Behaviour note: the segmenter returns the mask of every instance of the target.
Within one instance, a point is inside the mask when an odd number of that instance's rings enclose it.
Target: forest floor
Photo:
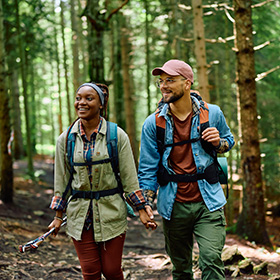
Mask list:
[[[62,228],[56,238],[49,236],[35,252],[28,251],[24,253],[19,253],[19,245],[23,244],[38,237],[47,231],[47,226],[51,222],[54,212],[48,207],[53,193],[53,161],[48,158],[35,158],[34,166],[38,180],[34,183],[26,177],[26,163],[22,161],[14,162],[14,203],[9,205],[0,203],[0,279],[8,280],[13,279],[39,280],[58,279],[68,279],[75,280],[82,279],[80,266],[71,240]],[[171,263],[165,251],[161,219],[155,211],[155,218],[159,225],[156,231],[146,230],[140,222],[138,217],[134,219],[129,219],[129,226],[125,243],[123,257],[123,267],[125,279],[151,279],[158,279],[167,280],[171,279]],[[244,257],[250,259],[256,264],[266,261],[268,265],[269,276],[252,275],[254,274],[240,276],[234,279],[277,279],[280,275],[280,255],[262,246],[257,246],[231,234],[226,237],[226,246],[236,245]],[[267,229],[275,248],[280,247],[280,218],[269,218],[267,222]],[[200,279],[200,270],[194,265],[194,273],[195,279]],[[198,255],[198,250],[195,245],[194,254]],[[233,279],[230,276],[225,279]]]

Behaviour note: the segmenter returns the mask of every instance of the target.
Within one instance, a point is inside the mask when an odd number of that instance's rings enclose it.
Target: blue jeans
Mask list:
[[[172,213],[171,220],[163,219],[163,227],[165,238],[166,250],[170,258],[173,265],[172,275],[174,280],[193,280],[192,264],[193,236],[195,237],[199,247],[199,266],[202,272],[202,280],[225,280],[224,266],[221,255],[225,242],[225,235],[226,237],[225,227],[226,223],[223,208],[211,213],[203,202],[189,203],[183,203],[175,202]]]

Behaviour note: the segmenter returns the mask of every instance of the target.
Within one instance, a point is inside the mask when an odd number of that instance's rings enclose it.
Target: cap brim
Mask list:
[[[154,68],[152,71],[152,75],[155,76],[161,75],[162,71],[163,72],[171,76],[176,76],[180,75],[179,73],[173,70],[166,67],[165,68],[163,67],[160,68],[159,66],[158,68]]]

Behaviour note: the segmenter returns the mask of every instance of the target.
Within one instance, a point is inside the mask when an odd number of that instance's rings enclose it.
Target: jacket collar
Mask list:
[[[106,134],[107,124],[106,120],[102,117],[99,117],[102,119],[102,123],[100,128],[98,132],[99,133],[103,135],[105,135]],[[71,130],[71,133],[75,133],[79,134],[79,126],[81,121],[79,118],[74,124]]]

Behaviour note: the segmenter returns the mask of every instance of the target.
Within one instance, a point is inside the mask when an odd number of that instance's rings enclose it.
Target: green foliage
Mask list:
[[[116,32],[119,22],[119,17],[124,17],[129,24],[131,47],[132,46],[130,72],[134,82],[135,113],[137,133],[136,139],[140,140],[141,127],[148,113],[147,98],[146,32],[145,23],[148,18],[148,33],[150,73],[154,67],[161,66],[167,59],[176,58],[189,62],[193,66],[196,77],[196,63],[194,54],[192,10],[183,8],[180,1],[172,0],[131,0],[121,10],[122,14],[114,14],[109,25],[104,30],[104,80],[110,84],[110,116],[117,118],[112,112],[117,111],[120,124],[124,127],[124,109],[120,46],[120,40]],[[59,3],[51,0],[19,1],[22,34],[17,34],[14,1],[8,0],[3,2],[5,34],[5,44],[8,63],[12,72],[18,70],[20,61],[17,45],[18,36],[22,36],[26,57],[29,63],[27,68],[28,100],[31,105],[33,143],[37,153],[52,154],[56,139],[60,133],[58,119],[60,112],[62,117],[63,130],[68,127],[62,52],[62,43],[59,10]],[[264,180],[268,197],[280,196],[279,182],[280,170],[279,161],[280,149],[280,114],[278,113],[280,104],[280,68],[268,74],[257,83],[259,126]],[[220,106],[234,134],[238,135],[235,74],[235,63],[234,40],[229,40],[223,43],[214,43],[206,42],[206,49],[211,102]],[[279,52],[280,14],[279,1],[274,1],[253,9],[254,42],[256,47],[267,42],[270,43],[255,52],[255,65],[257,74],[264,73],[280,65]],[[233,35],[233,25],[226,14],[223,6],[209,6],[215,3],[232,6],[232,1],[206,1],[202,3],[208,6],[204,11],[205,38],[210,39],[227,38]],[[65,0],[65,28],[69,73],[69,82],[73,80],[71,43],[72,37],[70,10],[70,1]],[[122,1],[96,1],[100,18],[104,20]],[[86,1],[81,1],[78,20],[83,29],[79,31],[82,38],[88,38],[89,28],[86,16]],[[84,52],[80,54],[80,72],[87,72],[89,58],[96,59],[88,50],[87,42],[81,40],[80,48],[84,47]],[[150,108],[153,113],[161,94],[154,84],[155,79],[151,75],[149,87],[151,96]],[[55,50],[54,29],[57,31],[61,88],[58,87],[57,60]],[[238,142],[233,152],[234,171],[238,169],[240,156]],[[113,109],[114,92],[116,94],[118,110]],[[61,112],[59,107],[59,90],[62,101]],[[185,7],[190,6],[192,1],[183,1]],[[70,88],[72,97],[75,93],[71,83]],[[20,93],[22,93],[22,82],[19,78]],[[23,112],[14,112],[13,119]],[[229,14],[234,17],[233,11],[227,10]],[[22,116],[22,127],[26,126]],[[112,42],[112,31],[115,37]],[[20,102],[23,108],[23,97]],[[260,0],[252,3],[259,4]],[[196,81],[193,88],[197,87]]]

